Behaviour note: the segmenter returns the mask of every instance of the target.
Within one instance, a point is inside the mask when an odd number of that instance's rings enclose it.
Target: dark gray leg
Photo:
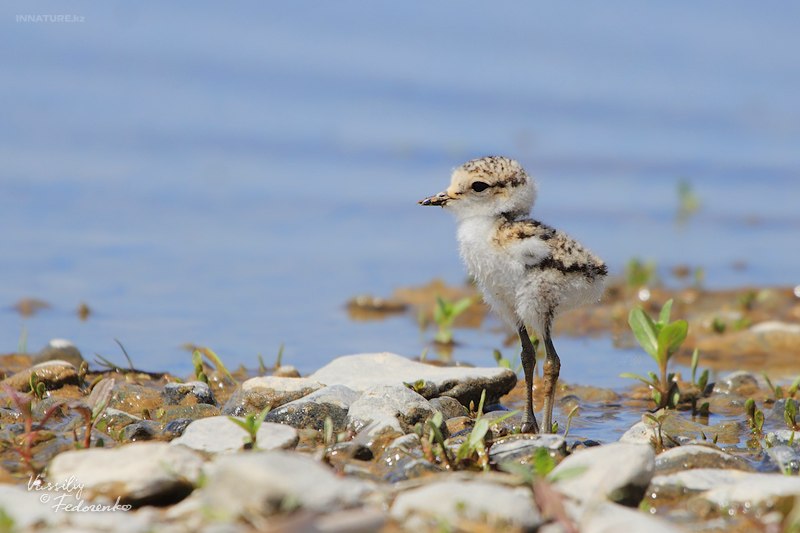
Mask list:
[[[552,430],[552,415],[554,404],[554,398],[560,370],[560,361],[552,342],[549,331],[544,334],[544,340],[546,352],[546,359],[543,365],[543,373],[545,388],[545,394],[543,420],[543,425],[542,429],[544,433],[550,433]]]
[[[523,424],[521,429],[522,433],[538,433],[539,429],[532,407],[533,400],[532,395],[533,378],[536,361],[536,355],[527,330],[525,326],[521,325],[518,330],[522,348],[521,357],[521,361],[525,376],[526,388],[526,395],[525,412],[523,416]]]

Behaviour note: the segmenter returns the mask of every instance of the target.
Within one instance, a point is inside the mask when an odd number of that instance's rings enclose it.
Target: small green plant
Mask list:
[[[695,348],[692,358],[691,367],[691,382],[693,386],[702,394],[708,384],[709,372],[706,368],[701,374],[699,380],[696,380],[696,373],[699,360],[699,352],[697,348]]]
[[[724,321],[717,316],[714,316],[711,324],[711,328],[713,332],[719,334],[723,334],[726,329],[726,325]]]
[[[493,356],[499,367],[506,368],[513,371],[517,375],[522,369],[521,361],[515,365],[517,361],[517,355],[512,362],[508,358],[504,358],[499,350],[495,349],[493,352]]]
[[[638,379],[653,389],[653,398],[659,408],[676,406],[680,397],[680,393],[674,380],[674,374],[668,374],[667,370],[669,360],[680,347],[688,332],[688,323],[682,319],[671,323],[669,321],[673,300],[665,303],[660,312],[658,321],[654,322],[646,312],[640,306],[630,311],[629,316],[629,323],[635,337],[644,350],[657,362],[660,372],[660,378],[653,373],[649,372],[649,379],[640,375],[632,373],[622,373],[620,377]]]
[[[208,382],[208,378],[203,366],[202,355],[199,350],[194,350],[192,354],[192,358],[196,379],[207,384]]]
[[[244,438],[244,450],[257,450],[257,433],[265,418],[271,409],[271,405],[269,405],[257,415],[253,414],[248,414],[244,421],[232,416],[227,417],[247,432],[247,434]]]
[[[214,351],[206,347],[194,347],[193,352],[199,352],[211,361],[217,370],[221,371],[224,375],[230,379],[234,384],[238,386],[238,382],[228,370],[219,357]],[[280,363],[280,353],[279,355],[279,359],[278,363]]]
[[[483,417],[483,409],[486,392],[484,388],[482,392],[478,408],[475,424],[467,440],[462,444],[457,453],[456,460],[460,465],[466,463],[476,463],[485,471],[489,471],[488,456],[486,452],[486,437],[492,426],[504,421],[520,412],[519,410],[512,411],[496,419],[490,423],[487,419]]]
[[[790,386],[787,392],[787,398],[793,398],[796,393],[797,393],[798,389],[800,386],[800,377],[798,377]]]
[[[5,445],[11,448],[19,454],[23,461],[29,473],[33,474],[37,473],[37,469],[33,466],[33,444],[43,425],[62,407],[63,403],[57,403],[50,407],[42,417],[41,421],[34,427],[33,413],[32,408],[33,398],[30,394],[20,395],[12,388],[6,384],[2,384],[3,388],[10,398],[10,402],[17,408],[22,416],[24,423],[24,432],[22,435],[22,443],[17,442],[17,438],[13,437],[10,442],[4,442]]]
[[[756,408],[755,401],[751,398],[745,402],[745,412],[746,412],[752,433],[759,436],[763,435],[764,415],[762,411]]]
[[[573,417],[579,410],[579,406],[575,405],[570,411],[568,415],[567,423],[565,429],[564,438],[566,439],[568,435],[570,429],[571,423]]]
[[[799,429],[796,418],[796,406],[794,400],[790,398],[786,398],[785,407],[784,418],[787,425],[789,429],[794,430]]]
[[[642,420],[646,426],[653,427],[655,430],[655,436],[650,439],[655,448],[656,453],[659,453],[665,449],[665,437],[675,446],[680,446],[680,443],[670,436],[663,432],[663,424],[667,416],[667,412],[663,409],[654,414],[648,413],[643,414]]]
[[[463,313],[474,303],[474,297],[466,297],[461,299],[454,303],[446,301],[440,296],[437,295],[437,304],[434,308],[433,313],[433,318],[438,327],[438,331],[435,337],[435,341],[442,344],[452,344],[452,326],[456,318]]]
[[[46,393],[46,387],[44,383],[40,382],[36,373],[32,372],[29,379],[29,384],[30,390],[34,397],[37,401],[41,401]]]
[[[627,262],[625,269],[625,275],[626,283],[629,288],[636,289],[656,283],[656,264],[652,261],[643,262],[638,257],[633,257]]]

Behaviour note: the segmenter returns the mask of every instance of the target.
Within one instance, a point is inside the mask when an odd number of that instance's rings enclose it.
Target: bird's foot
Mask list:
[[[526,434],[539,434],[539,427],[535,419],[531,421],[523,422],[521,429],[521,433]]]

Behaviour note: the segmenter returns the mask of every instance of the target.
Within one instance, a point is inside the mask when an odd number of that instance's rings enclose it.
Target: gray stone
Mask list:
[[[122,503],[137,506],[154,504],[161,505],[178,501],[188,495],[198,481],[203,460],[199,454],[191,450],[161,442],[134,443],[113,449],[95,448],[63,452],[55,457],[48,468],[47,481],[63,483],[72,477],[84,486],[83,495],[87,500],[101,495],[113,502],[118,496]]]
[[[17,391],[24,392],[28,392],[31,390],[30,383],[32,374],[36,373],[38,382],[45,384],[47,390],[52,390],[60,388],[66,385],[79,385],[78,373],[77,368],[68,362],[60,360],[52,360],[34,365],[11,376],[1,382],[7,385]]]
[[[242,416],[259,413],[268,406],[274,409],[280,406],[303,397],[320,389],[323,385],[316,381],[304,378],[293,378],[270,376],[264,376],[247,379],[233,394],[222,409],[222,415]]]
[[[350,406],[361,396],[356,392],[342,385],[333,385],[318,390],[304,397],[285,404],[269,412],[265,420],[271,422],[287,424],[296,428],[307,428],[319,430],[323,430],[326,417],[331,419],[334,431],[343,431],[345,427],[345,420]]]
[[[314,523],[314,531],[321,533],[371,533],[381,531],[387,519],[386,515],[378,509],[363,507],[365,508],[349,509],[328,514],[317,518]]]
[[[208,453],[231,453],[242,450],[247,432],[225,416],[215,416],[194,421],[186,427],[181,436],[171,441],[170,445],[182,445],[192,449]],[[256,445],[258,449],[265,450],[292,448],[296,445],[299,439],[297,432],[294,428],[285,425],[263,422],[256,435]]]
[[[175,407],[167,408],[163,411],[163,415],[160,419],[163,423],[168,423],[175,420],[184,419],[196,420],[198,419],[216,416],[220,415],[220,408],[209,404],[197,404],[195,405],[186,405]]]
[[[411,361],[399,355],[388,353],[373,353],[339,357],[313,374],[308,378],[327,385],[343,384],[360,393],[376,385],[390,385],[401,386],[405,383],[414,383],[420,380],[426,383],[419,392],[426,398],[432,398],[440,396],[452,396],[463,405],[469,405],[471,401],[477,406],[480,400],[482,390],[486,388],[486,404],[495,403],[512,389],[516,383],[516,375],[506,368],[439,367]]]
[[[161,394],[157,391],[149,387],[121,382],[113,386],[108,404],[109,408],[117,409],[136,416],[141,416],[143,411],[147,410],[151,416],[155,416],[156,411],[162,406],[163,402]]]
[[[634,506],[639,504],[653,475],[655,464],[655,453],[649,445],[623,443],[619,442],[579,450],[563,460],[550,474],[557,477],[561,473],[574,469],[586,469],[580,473],[555,483],[555,488],[569,498],[584,503],[606,499],[629,506]]]
[[[63,339],[52,339],[46,347],[36,354],[31,355],[31,363],[36,364],[48,361],[59,360],[67,362],[78,368],[84,360],[78,348],[70,341]]]
[[[718,487],[736,483],[746,478],[749,473],[737,470],[707,469],[701,468],[653,476],[647,492],[655,497],[674,499],[682,498],[688,495],[694,495]]]
[[[657,473],[662,474],[690,469],[703,468],[734,469],[746,471],[753,471],[752,467],[743,459],[707,446],[695,445],[684,445],[666,451],[658,455],[655,460],[655,468]]]
[[[736,371],[721,378],[715,385],[713,391],[719,393],[733,393],[747,397],[757,391],[759,388],[758,382],[754,375],[746,371]]]
[[[747,399],[743,396],[731,393],[715,394],[705,399],[699,399],[697,403],[698,409],[705,402],[709,402],[709,412],[722,415],[731,416],[740,416],[744,411],[744,406]]]
[[[529,436],[515,437],[493,444],[489,450],[489,459],[498,464],[510,462],[527,464],[535,458],[536,451],[543,448],[547,450],[549,455],[559,461],[567,456],[566,441],[562,436],[553,434],[542,434]]]
[[[218,405],[215,396],[207,383],[199,381],[193,381],[184,383],[169,383],[165,385],[163,393],[165,406],[197,405],[198,404]]]
[[[118,431],[127,426],[142,421],[143,419],[139,417],[114,408],[106,408],[101,417],[106,420],[108,428]]]
[[[588,509],[580,519],[579,528],[581,532],[586,533],[646,532],[651,533],[672,533],[684,531],[684,529],[649,514],[612,503],[602,503]]]
[[[767,447],[765,450],[769,458],[775,465],[780,472],[790,474],[797,475],[800,471],[800,457],[794,449],[788,446],[782,445],[776,445],[778,446]]]
[[[389,428],[401,434],[412,432],[416,423],[425,421],[434,416],[436,411],[424,397],[402,385],[376,385],[365,391],[350,407],[346,420],[346,425],[348,429],[358,433],[368,425],[375,424],[370,433],[375,434],[380,433]]]
[[[332,469],[306,455],[279,451],[221,455],[205,468],[206,484],[193,496],[196,504],[210,516],[222,521],[247,517],[249,522],[253,516],[268,516],[282,511],[286,512],[296,508],[321,513],[326,513],[360,505],[365,495],[374,489],[373,483],[336,476]]]
[[[531,490],[526,487],[511,487],[487,481],[448,481],[435,482],[421,487],[405,491],[398,495],[391,507],[390,515],[401,523],[406,530],[416,531],[427,530],[427,525],[433,523],[444,523],[454,525],[461,521],[467,521],[485,523],[498,529],[509,526],[533,530],[544,522],[535,504]]]
[[[122,439],[125,442],[148,441],[157,439],[160,433],[160,428],[161,424],[159,422],[148,420],[144,420],[128,425],[124,427]]]
[[[431,405],[440,412],[441,412],[445,420],[458,417],[468,416],[469,414],[468,410],[459,402],[456,399],[449,396],[442,396],[430,400]]]
[[[732,484],[727,484],[707,491],[699,495],[697,499],[712,505],[719,510],[736,509],[744,510],[746,506],[747,512],[757,515],[773,509],[778,505],[800,496],[800,477],[775,474],[742,473],[742,480]]]

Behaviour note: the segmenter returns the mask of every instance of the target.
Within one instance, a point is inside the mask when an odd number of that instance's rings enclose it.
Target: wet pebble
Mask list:
[[[220,414],[220,408],[213,405],[205,404],[198,404],[194,405],[187,405],[178,407],[168,408],[163,411],[163,417],[159,415],[159,419],[164,423],[168,423],[174,420],[182,419],[186,418],[195,420],[212,416],[216,416]]]
[[[783,503],[789,503],[791,499],[800,497],[800,477],[774,474],[743,473],[741,480],[731,484],[727,484],[707,491],[697,496],[698,500],[709,504],[721,512],[727,512],[727,510],[746,510],[757,515],[768,511]]]
[[[652,479],[648,491],[649,498],[661,498],[678,499],[693,495],[722,486],[733,484],[747,478],[747,473],[740,470],[731,470],[698,468],[693,470],[678,471],[667,474],[657,474]]]
[[[496,367],[485,368],[465,367],[441,367],[415,362],[398,355],[384,352],[385,353],[362,354],[339,357],[313,374],[308,378],[327,385],[343,384],[360,393],[376,385],[390,385],[401,386],[405,383],[415,383],[422,380],[425,384],[419,393],[428,398],[443,396],[451,396],[464,405],[469,405],[471,401],[477,406],[480,400],[482,390],[486,389],[486,404],[496,403],[500,398],[512,390],[517,380],[516,375],[508,369]]]
[[[157,440],[160,436],[160,430],[161,424],[155,421],[147,420],[144,420],[127,425],[124,429],[122,439],[125,442]]]
[[[216,406],[217,402],[215,397],[208,384],[200,381],[194,381],[183,383],[169,383],[165,385],[163,393],[165,406],[176,406],[206,404]]]
[[[350,407],[346,420],[346,427],[353,432],[357,433],[367,426],[375,423],[372,433],[379,433],[386,429],[390,429],[402,434],[411,433],[418,422],[424,422],[433,417],[436,411],[426,399],[419,394],[402,385],[376,385],[366,390]]]
[[[186,427],[181,436],[172,440],[171,445],[180,445],[203,452],[216,454],[231,453],[242,450],[247,432],[238,425],[233,422],[226,416],[215,416],[194,421]],[[256,435],[256,446],[262,450],[293,448],[297,443],[299,438],[296,429],[286,425],[262,422]]]
[[[66,385],[79,385],[78,372],[75,366],[68,362],[60,360],[51,360],[34,365],[26,369],[16,373],[1,382],[19,392],[28,392],[32,389],[30,385],[32,374],[35,373],[38,381],[44,384],[47,390],[53,390],[58,389]]]
[[[693,469],[734,469],[746,471],[753,471],[752,467],[742,458],[706,446],[694,445],[686,445],[667,450],[657,456],[655,460],[655,468],[657,473],[662,474]]]
[[[582,473],[557,482],[554,487],[564,495],[580,503],[586,503],[605,499],[634,507],[639,504],[653,475],[655,467],[655,453],[649,445],[623,443],[618,442],[596,447],[587,448],[577,451],[562,461],[552,472],[553,477],[572,468],[584,469]]]
[[[590,508],[581,518],[579,525],[580,531],[584,533],[600,533],[631,532],[635,531],[653,533],[676,533],[684,530],[661,519],[645,513],[612,503],[602,503]]]
[[[469,414],[468,410],[457,400],[449,396],[441,396],[430,400],[430,404],[437,410],[442,413],[445,420],[452,418],[468,416]]]
[[[543,524],[543,520],[535,504],[531,490],[526,487],[512,487],[488,481],[474,480],[466,481],[446,480],[437,481],[421,487],[404,491],[397,496],[391,507],[390,514],[393,518],[401,522],[406,530],[415,531],[427,530],[427,526],[432,523],[447,524],[457,524],[462,521],[475,522],[493,527],[514,527],[532,530]]]
[[[107,407],[120,410],[136,416],[141,416],[146,411],[152,416],[154,416],[158,408],[162,407],[163,401],[162,395],[157,391],[151,388],[144,386],[122,382],[115,384],[111,391],[111,395]]]
[[[713,391],[719,393],[732,393],[744,396],[749,396],[757,392],[759,389],[758,381],[752,373],[745,371],[736,371],[721,378],[714,386]]]
[[[194,484],[198,481],[203,460],[199,454],[186,448],[173,446],[159,442],[132,443],[132,444],[112,449],[93,448],[62,453],[55,457],[48,468],[48,481],[63,483],[72,477],[84,487],[82,496],[87,499],[101,496],[112,501],[119,497],[122,503],[128,503],[135,506],[174,503],[191,493]]]
[[[374,484],[364,481],[339,477],[328,467],[303,454],[280,451],[257,453],[239,453],[227,455],[220,455],[204,468],[206,483],[186,502],[178,508],[173,508],[168,516],[191,516],[201,512],[212,520],[227,522],[232,520],[245,519],[250,522],[282,512],[303,510],[318,513],[328,513],[360,505],[365,495],[374,489]]]
[[[744,407],[747,398],[738,394],[730,393],[715,394],[707,398],[698,400],[697,404],[698,408],[705,402],[709,402],[709,412],[716,414],[728,416],[739,416],[745,412]]]
[[[269,405],[273,409],[303,397],[322,388],[321,384],[315,380],[302,378],[292,378],[269,376],[251,378],[246,381],[236,390],[222,409],[222,415],[243,416],[250,414],[258,414]]]
[[[513,462],[514,463],[527,464],[531,462],[539,449],[545,448],[550,456],[559,461],[567,456],[566,441],[562,436],[553,434],[543,434],[539,435],[527,436],[510,438],[504,441],[496,442],[489,449],[489,459],[498,464]]]
[[[266,416],[265,421],[286,424],[296,428],[309,428],[323,431],[326,418],[330,418],[333,425],[333,430],[338,432],[344,430],[346,416],[351,405],[361,396],[356,392],[342,385],[333,385],[318,390],[306,396],[283,405],[270,411]]]
[[[63,339],[52,339],[45,348],[35,354],[31,355],[31,363],[36,364],[41,363],[46,361],[59,360],[72,364],[75,368],[79,368],[81,364],[84,360],[79,350],[71,341]]]

